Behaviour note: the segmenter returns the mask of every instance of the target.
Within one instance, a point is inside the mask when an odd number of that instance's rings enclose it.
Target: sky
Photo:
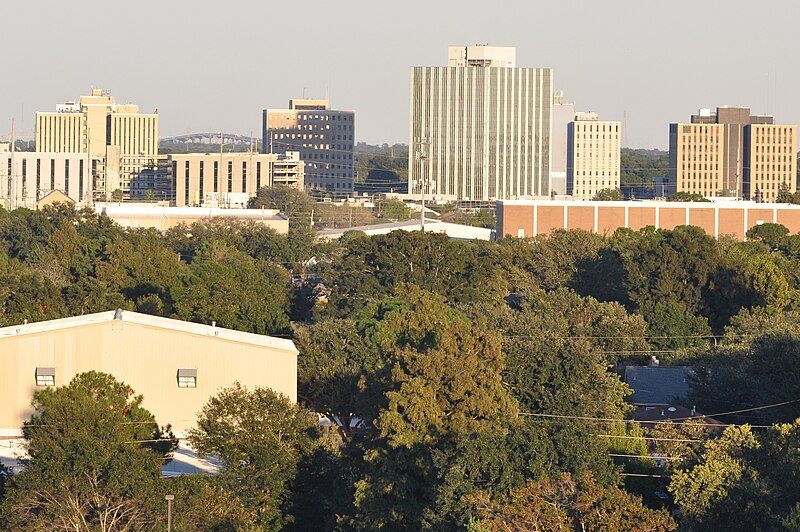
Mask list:
[[[142,113],[158,109],[162,136],[211,131],[260,136],[262,108],[284,108],[292,97],[330,97],[333,108],[356,110],[356,140],[371,143],[408,143],[409,67],[446,65],[447,45],[487,44],[517,47],[517,66],[554,68],[555,89],[562,89],[578,110],[598,112],[601,119],[623,121],[623,142],[627,147],[667,148],[669,122],[686,121],[700,107],[747,105],[755,112],[775,114],[777,123],[800,123],[800,43],[796,24],[800,17],[800,0],[683,0],[505,1],[439,0],[391,2],[350,0],[289,2],[114,1],[74,0],[70,3],[42,0],[4,6],[0,71],[0,138],[8,139],[13,117],[19,137],[33,138],[34,112],[54,110],[56,104],[86,94],[91,87],[110,89],[118,102],[139,103]]]

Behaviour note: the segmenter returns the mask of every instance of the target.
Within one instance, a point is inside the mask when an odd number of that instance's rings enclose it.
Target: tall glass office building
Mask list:
[[[412,67],[411,76],[409,194],[422,193],[422,184],[426,183],[426,193],[449,199],[465,201],[486,201],[550,195],[550,167],[551,101],[553,89],[553,70],[548,68],[519,68],[515,66],[515,48],[479,45],[464,47],[450,47],[447,67]]]

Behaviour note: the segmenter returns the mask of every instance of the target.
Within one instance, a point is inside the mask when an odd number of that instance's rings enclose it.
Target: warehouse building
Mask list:
[[[117,310],[67,318],[0,328],[0,438],[20,437],[22,424],[32,415],[31,400],[34,392],[45,387],[66,385],[78,374],[89,371],[104,372],[129,385],[144,398],[143,406],[152,412],[159,424],[171,424],[176,435],[181,437],[195,425],[196,416],[206,402],[221,389],[239,381],[245,387],[268,387],[297,401],[297,350],[291,340],[242,332],[204,324],[198,324],[128,311]]]

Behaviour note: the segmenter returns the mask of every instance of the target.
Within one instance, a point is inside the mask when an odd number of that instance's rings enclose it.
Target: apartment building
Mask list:
[[[337,195],[352,195],[354,177],[355,113],[351,111],[333,110],[328,100],[320,99],[291,99],[288,109],[265,109],[262,114],[263,132],[263,140],[262,149],[264,153],[283,153],[288,151],[297,152],[305,164],[305,188],[310,191],[325,190]]]
[[[620,189],[620,159],[621,125],[619,121],[600,121],[596,113],[582,113],[575,113],[574,120],[567,125],[567,194],[580,199],[592,199],[603,189]]]
[[[512,47],[476,46],[449,46],[447,66],[412,67],[410,85],[409,194],[418,194],[424,191],[445,198],[464,201],[486,201],[496,199],[550,195],[550,154],[551,102],[553,90],[553,71],[549,68],[522,68],[516,66],[516,49]]]
[[[145,168],[131,162],[146,157],[158,156],[159,122],[157,113],[146,114],[139,112],[139,106],[132,104],[118,104],[109,92],[93,88],[90,94],[56,106],[56,112],[36,112],[36,151],[46,153],[87,153],[92,175],[88,185],[93,194],[90,200],[110,198],[114,190],[120,190],[127,199],[131,193],[131,184]]]
[[[748,107],[718,107],[714,113],[709,109],[702,109],[691,117],[691,123],[670,123],[670,148],[668,182],[678,192],[702,194],[707,197],[724,196],[773,202],[781,183],[785,183],[794,191],[796,176],[796,162],[786,161],[789,150],[796,149],[797,125],[775,125],[773,116],[763,115],[752,115]]]
[[[170,166],[175,206],[214,206],[240,206],[249,198],[254,196],[261,187],[282,186],[291,186],[302,190],[304,186],[306,166],[299,153],[290,151],[284,154],[234,153],[210,154],[212,153],[174,154],[168,156]]]
[[[744,197],[764,202],[775,202],[782,187],[793,194],[796,190],[798,138],[798,129],[796,125],[752,124],[744,128],[744,149],[743,168],[744,172],[743,191]]]

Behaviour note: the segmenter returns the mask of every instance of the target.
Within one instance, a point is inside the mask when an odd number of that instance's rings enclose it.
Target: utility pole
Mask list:
[[[172,532],[172,502],[174,499],[174,495],[169,494],[164,497],[167,502],[167,532]]]
[[[7,190],[8,192],[9,210],[14,210],[16,207],[16,203],[15,199],[16,195],[16,190],[13,176],[15,171],[15,146],[16,142],[15,133],[15,119],[12,117],[11,128],[11,151],[10,160],[11,162],[8,177],[8,186]]]
[[[427,185],[427,139],[423,136],[418,142],[418,148],[417,157],[419,161],[420,176],[419,181],[420,181],[421,201],[421,230],[424,234],[425,228],[425,197]]]

